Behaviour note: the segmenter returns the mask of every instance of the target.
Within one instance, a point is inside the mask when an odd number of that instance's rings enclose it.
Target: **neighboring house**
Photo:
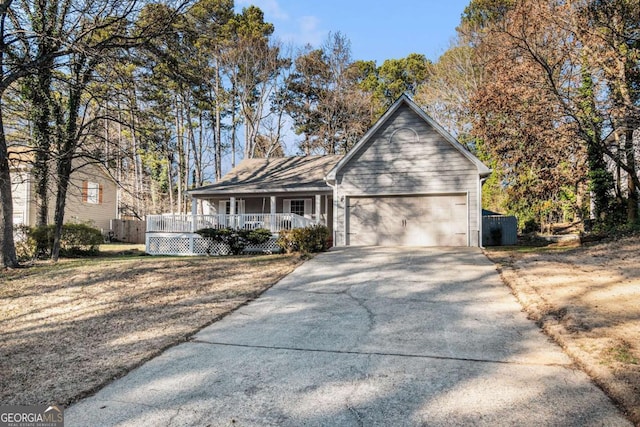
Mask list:
[[[176,235],[152,233],[166,231],[187,233],[207,224],[215,226],[228,225],[247,228],[266,227],[277,233],[280,229],[306,225],[310,222],[326,224],[332,231],[334,245],[480,246],[482,233],[481,194],[482,181],[492,172],[404,94],[388,110],[345,156],[317,156],[245,160],[215,184],[195,189],[189,192],[194,199],[194,213],[180,218],[167,227],[170,215],[148,218],[147,250],[151,253],[164,253],[158,244],[150,248],[149,237],[162,237],[165,247],[173,247],[167,241]],[[187,253],[197,253],[198,240],[188,243]],[[197,201],[203,201],[205,215],[195,215]]]
[[[116,182],[102,166],[97,164],[87,164],[72,173],[66,199],[65,218],[65,223],[86,223],[101,230],[105,235],[110,229],[110,221],[117,217],[117,206],[118,188]],[[35,184],[30,161],[31,155],[27,147],[9,147],[14,208],[14,225],[22,224],[29,226],[35,226],[38,204],[35,195]],[[48,210],[48,223],[52,225],[55,211],[56,184],[52,178]]]

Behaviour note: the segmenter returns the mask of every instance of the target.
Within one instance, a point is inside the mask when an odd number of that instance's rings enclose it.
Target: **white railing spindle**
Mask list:
[[[225,228],[225,227],[250,229],[261,228],[266,228],[274,234],[284,229],[302,228],[310,225],[317,224],[314,220],[290,213],[280,213],[276,214],[259,214],[209,215],[175,214],[148,215],[146,219],[147,225],[147,232],[171,232],[175,233],[192,232],[204,228]]]

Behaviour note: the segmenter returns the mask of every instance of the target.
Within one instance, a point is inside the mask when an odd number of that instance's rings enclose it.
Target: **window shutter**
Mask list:
[[[245,201],[246,200],[242,199],[238,201],[237,202],[237,210],[236,214],[244,214],[245,212]]]
[[[304,217],[309,219],[311,218],[312,210],[312,200],[310,199],[305,199],[304,202]]]
[[[83,182],[82,180],[82,201],[84,202],[88,202],[88,181],[84,180]]]
[[[103,203],[103,185],[101,184],[99,184],[98,205]],[[306,211],[306,206],[305,209]]]
[[[226,208],[227,202],[225,201],[219,201],[218,206],[218,214],[222,215],[226,214]]]
[[[291,213],[291,200],[289,199],[284,199],[283,202],[283,212],[286,213]]]

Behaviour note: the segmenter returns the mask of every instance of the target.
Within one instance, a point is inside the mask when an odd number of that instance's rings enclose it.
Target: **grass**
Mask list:
[[[98,258],[65,259],[58,263],[40,262],[23,269],[0,271],[0,404],[55,404],[67,405],[93,392],[171,346],[186,340],[197,331],[257,296],[295,268],[301,261],[297,256],[277,255],[250,257],[157,257],[137,256],[140,248],[109,245],[101,250],[107,253]]]
[[[101,255],[120,254],[144,254],[145,250],[145,244],[111,243],[100,245],[99,250]]]
[[[601,239],[579,246],[536,246],[501,248],[486,248],[486,254],[499,266],[502,277],[532,319],[536,320],[547,334],[562,346],[567,353],[626,413],[634,424],[640,426],[640,356],[640,265],[637,261],[637,255],[640,251],[640,236],[632,236]]]
[[[486,248],[491,252],[496,253],[508,253],[525,254],[548,253],[559,253],[572,251],[579,247],[578,244],[549,244],[545,245],[528,245],[506,246],[499,246]]]
[[[620,345],[612,347],[607,350],[608,355],[614,360],[618,362],[627,364],[640,365],[640,360],[631,353],[631,346],[627,343],[625,343]]]

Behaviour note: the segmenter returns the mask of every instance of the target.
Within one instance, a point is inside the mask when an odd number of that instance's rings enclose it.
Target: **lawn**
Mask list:
[[[256,297],[294,269],[300,262],[299,257],[284,255],[197,258],[151,257],[137,256],[137,248],[103,248],[109,253],[97,258],[64,260],[56,264],[44,262],[22,269],[0,271],[0,400],[2,404],[69,404],[93,392],[171,346],[189,339],[194,333]]]
[[[635,424],[640,426],[640,265],[638,257],[640,253],[640,236],[635,236],[576,247],[551,247],[525,248],[520,247],[488,249],[486,254],[498,264],[504,281],[513,291],[531,318],[537,321],[548,335],[558,342],[582,369],[625,410]]]

